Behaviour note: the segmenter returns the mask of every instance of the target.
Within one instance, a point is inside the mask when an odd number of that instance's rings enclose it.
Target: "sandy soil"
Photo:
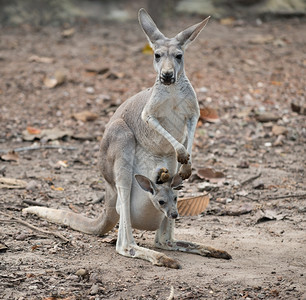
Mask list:
[[[213,195],[208,209],[198,217],[181,217],[177,223],[176,234],[179,238],[203,243],[228,251],[234,259],[228,261],[205,258],[196,255],[163,252],[181,262],[181,271],[152,266],[149,262],[122,257],[115,252],[115,247],[110,241],[116,237],[116,229],[106,239],[82,234],[65,227],[52,224],[32,216],[24,217],[20,211],[32,201],[50,207],[71,209],[92,217],[98,214],[104,204],[104,184],[96,169],[99,144],[106,123],[119,104],[138,91],[152,85],[155,77],[150,56],[141,52],[146,40],[137,23],[121,24],[81,24],[75,27],[75,33],[65,38],[61,34],[63,29],[50,27],[38,28],[27,26],[0,29],[0,104],[0,150],[8,150],[30,146],[35,142],[41,149],[20,151],[10,157],[1,152],[0,169],[1,177],[21,179],[26,182],[26,189],[0,189],[0,249],[0,299],[167,299],[173,286],[175,299],[306,299],[305,168],[305,144],[306,138],[305,115],[292,111],[291,104],[305,105],[305,70],[306,66],[305,45],[305,20],[287,19],[260,24],[235,22],[224,26],[213,20],[186,54],[186,71],[197,93],[201,108],[210,107],[218,111],[221,120],[217,123],[201,122],[198,127],[194,147],[194,176],[185,185],[182,196],[190,196],[207,190]],[[58,128],[60,133],[69,129],[65,137],[50,141],[50,136],[25,142],[27,127],[31,134],[46,129]],[[226,179],[216,184],[200,178],[196,174],[203,166],[224,172]],[[173,36],[178,30],[198,22],[199,18],[180,18],[164,32]],[[152,248],[154,233],[135,231],[135,236],[140,245]],[[54,236],[29,228],[21,220],[54,233],[59,233],[71,242],[66,243]],[[93,121],[82,121],[71,117],[76,113],[87,111],[98,114]],[[46,79],[56,74],[58,79],[65,77],[64,83],[49,89]],[[44,149],[46,145],[70,147],[74,148]],[[266,122],[258,121],[257,113],[267,118]],[[257,173],[258,178],[245,183]],[[51,61],[40,59],[47,56]]]

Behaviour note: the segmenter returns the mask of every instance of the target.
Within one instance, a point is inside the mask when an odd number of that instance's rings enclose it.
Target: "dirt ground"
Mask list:
[[[217,260],[184,253],[162,251],[180,262],[183,269],[175,270],[153,266],[147,262],[120,256],[112,243],[117,234],[115,229],[105,238],[86,235],[62,226],[52,224],[32,216],[23,217],[21,210],[34,202],[49,207],[70,209],[93,217],[98,215],[104,203],[104,183],[97,170],[97,154],[104,127],[114,110],[126,99],[137,92],[152,85],[155,79],[151,56],[142,52],[146,40],[137,22],[124,24],[89,24],[85,22],[74,27],[74,31],[63,32],[64,28],[22,26],[17,28],[0,28],[0,150],[0,178],[15,178],[26,182],[25,188],[5,188],[0,185],[0,299],[168,299],[172,286],[175,299],[306,299],[306,220],[305,162],[306,118],[302,110],[305,105],[306,28],[304,19],[284,19],[260,23],[227,19],[222,22],[211,21],[194,44],[189,47],[185,57],[186,72],[197,93],[201,108],[210,107],[210,113],[219,112],[219,122],[208,122],[202,119],[198,126],[193,149],[193,175],[180,194],[185,197],[210,192],[212,198],[206,211],[196,217],[182,217],[177,221],[176,236],[183,239],[195,241],[228,251],[233,256],[232,260]],[[168,24],[164,34],[172,36],[180,30],[199,21],[198,17],[181,17]],[[223,180],[208,180],[196,174],[205,167],[220,171],[226,176]],[[135,231],[136,240],[141,245],[152,247],[155,233]],[[68,239],[68,243],[55,236],[29,227],[22,221],[53,233],[58,233]],[[56,128],[56,137],[43,130]],[[16,149],[36,145],[38,149]],[[16,148],[15,154],[4,152]]]

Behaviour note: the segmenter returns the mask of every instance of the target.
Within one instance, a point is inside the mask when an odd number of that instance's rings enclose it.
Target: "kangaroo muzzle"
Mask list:
[[[160,76],[160,80],[162,84],[166,85],[170,85],[174,83],[175,83],[175,76],[173,71],[168,71],[166,72],[162,72]]]

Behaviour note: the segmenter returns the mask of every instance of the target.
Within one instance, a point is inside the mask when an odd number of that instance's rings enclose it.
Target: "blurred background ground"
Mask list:
[[[306,274],[305,225],[306,202],[305,179],[305,67],[305,1],[187,1],[162,1],[53,1],[0,1],[0,223],[0,294],[2,299],[166,299],[173,285],[175,299],[305,299]],[[129,97],[154,83],[155,75],[152,65],[152,53],[146,47],[146,40],[137,22],[137,12],[140,7],[147,8],[163,28],[163,32],[170,36],[212,14],[212,19],[198,39],[186,52],[186,72],[197,93],[202,114],[198,126],[193,149],[193,175],[180,195],[186,197],[209,192],[212,198],[208,209],[199,216],[179,219],[176,231],[178,238],[201,242],[229,251],[234,259],[230,261],[220,261],[182,253],[166,253],[182,263],[183,270],[169,270],[152,266],[148,263],[119,256],[111,243],[116,236],[116,229],[106,239],[93,237],[31,217],[23,217],[20,209],[33,204],[70,209],[92,217],[97,215],[104,203],[104,183],[97,170],[97,153],[105,125],[117,107]],[[60,239],[24,226],[23,221],[54,233],[60,233],[72,242],[67,244]],[[153,240],[153,233],[134,231],[139,244],[151,247]]]

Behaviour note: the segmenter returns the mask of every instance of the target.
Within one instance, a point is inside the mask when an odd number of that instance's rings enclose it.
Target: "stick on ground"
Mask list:
[[[10,221],[14,221],[26,226],[32,229],[37,231],[48,235],[52,235],[60,239],[66,243],[67,243],[71,242],[66,238],[60,234],[55,232],[51,232],[46,230],[41,229],[35,226],[28,223],[29,222],[24,221],[21,219],[10,215],[3,212],[0,212],[1,214],[10,218]]]

